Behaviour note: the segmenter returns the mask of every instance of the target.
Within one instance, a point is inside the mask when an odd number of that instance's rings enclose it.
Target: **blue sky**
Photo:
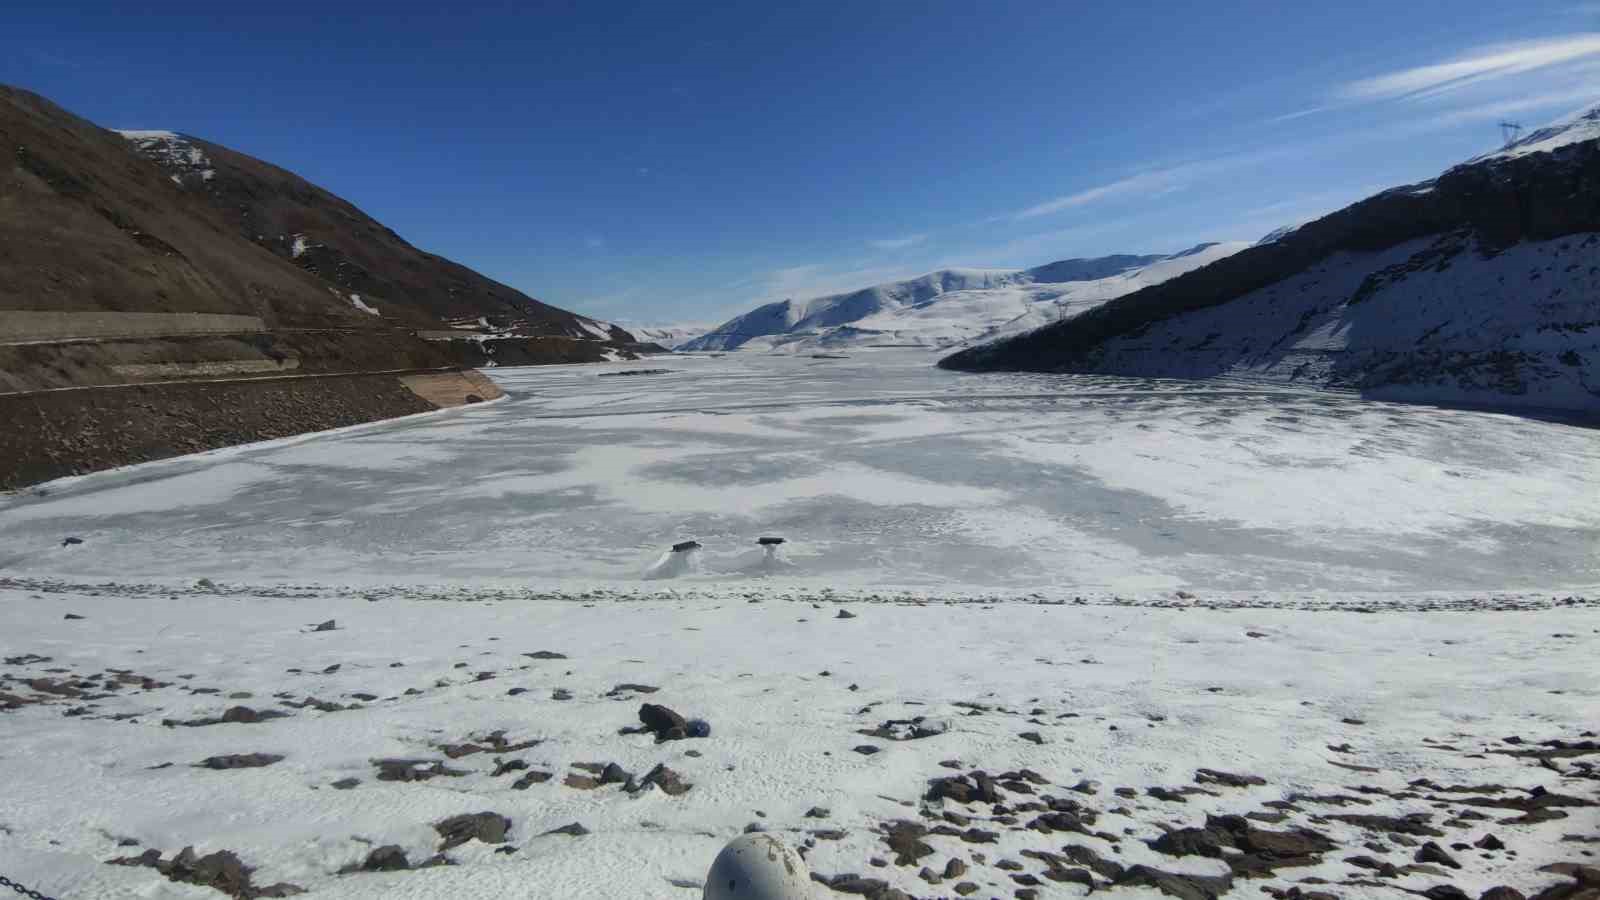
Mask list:
[[[1177,250],[1204,240],[1253,239],[1277,226],[1319,215],[1387,186],[1422,179],[1496,145],[1502,117],[1537,125],[1600,99],[1600,3],[1354,0],[1332,4],[1249,2],[730,4],[261,3],[236,13],[223,4],[41,4],[9,7],[0,37],[0,80],[32,89],[107,127],[172,129],[204,137],[287,167],[349,199],[414,242],[565,308],[638,322],[715,321],[768,300],[837,291],[946,266],[1021,267],[1073,256]]]

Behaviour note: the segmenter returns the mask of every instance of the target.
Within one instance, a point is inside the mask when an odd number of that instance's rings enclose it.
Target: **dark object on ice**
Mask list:
[[[840,609],[836,617],[839,619],[851,619],[856,617],[854,614],[844,609]]]
[[[786,543],[786,539],[781,537],[760,537],[757,542],[759,546],[771,546],[780,545]]]
[[[336,630],[336,620],[330,619],[313,626],[313,632],[322,632]]]
[[[693,550],[699,549],[703,546],[697,541],[689,540],[674,544],[672,547],[672,552],[677,553],[685,552]]]
[[[599,377],[618,377],[637,376],[667,374],[673,371],[668,369],[645,369],[629,370],[616,372],[600,373]]]
[[[82,620],[85,618],[84,616],[72,613],[68,613],[64,615],[64,620]]]
[[[702,719],[692,719],[687,722],[686,729],[688,736],[692,738],[706,738],[710,736],[711,732],[711,728],[708,722]]]
[[[63,539],[61,546],[68,546],[81,544],[84,542],[81,538],[74,536],[70,536]]]
[[[472,404],[484,402],[484,399],[479,395],[470,393],[464,396],[464,402],[467,404]]]
[[[561,835],[576,837],[585,836],[591,832],[579,823],[575,822],[574,823],[544,832],[542,836]]]

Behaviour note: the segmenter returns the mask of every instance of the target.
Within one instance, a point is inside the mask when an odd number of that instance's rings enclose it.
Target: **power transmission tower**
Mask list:
[[[1502,133],[1503,145],[1509,145],[1517,141],[1520,137],[1524,127],[1520,123],[1508,121],[1500,121],[1499,126]]]

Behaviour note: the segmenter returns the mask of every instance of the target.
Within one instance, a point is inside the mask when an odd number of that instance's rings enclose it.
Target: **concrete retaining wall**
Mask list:
[[[402,376],[399,381],[413,393],[435,406],[443,408],[496,399],[504,395],[500,388],[489,378],[474,370],[457,372]],[[478,400],[468,400],[475,396]]]
[[[13,310],[0,310],[0,343],[69,340],[260,332],[266,330],[261,317],[228,314],[182,313],[62,312]]]

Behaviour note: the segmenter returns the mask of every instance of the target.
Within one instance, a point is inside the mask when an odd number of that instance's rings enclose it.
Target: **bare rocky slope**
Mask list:
[[[200,138],[166,131],[127,131],[119,133],[143,156],[157,163],[176,187],[210,204],[240,237],[328,283],[354,309],[401,324],[424,329],[478,325],[528,335],[632,341],[627,331],[541,302],[455,262],[417,248],[349,202],[285,169]]]
[[[956,370],[1074,372],[1166,377],[1240,377],[1352,390],[1380,398],[1600,411],[1600,141],[1595,140],[1595,110],[1537,133],[1538,146],[1515,146],[1451,169],[1433,181],[1392,189],[1197,270],[1020,336],[964,350],[939,363]]]
[[[342,200],[278,168],[212,145],[166,143],[170,158],[141,156],[139,142],[99,127],[30,92],[0,84],[0,138],[11,163],[0,169],[0,420],[13,425],[0,448],[0,489],[189,451],[363,422],[499,396],[493,384],[463,369],[474,365],[593,361],[641,349],[626,332],[538,302],[447,260],[417,250]],[[252,238],[249,222],[278,223],[318,235],[322,246],[296,250]],[[457,314],[478,323],[458,328]]]

